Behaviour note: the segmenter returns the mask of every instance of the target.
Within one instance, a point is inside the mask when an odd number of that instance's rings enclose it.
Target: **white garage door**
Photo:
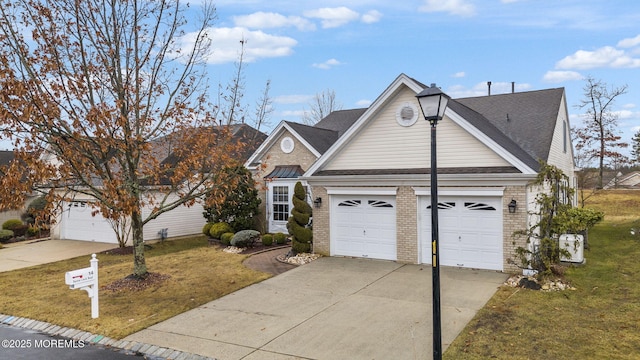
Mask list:
[[[98,212],[94,217],[91,213],[97,210],[92,208],[87,201],[75,201],[64,204],[64,210],[61,220],[61,239],[80,240],[113,243],[117,243],[115,232],[108,221]]]
[[[332,255],[361,257],[391,260],[397,260],[396,239],[396,213],[394,196],[355,196],[341,195],[332,197],[331,220],[332,225],[331,232],[331,241]]]
[[[441,265],[484,269],[503,270],[502,206],[502,201],[500,197],[471,197],[439,196],[438,208],[440,261]],[[420,204],[421,240],[422,262],[431,264],[431,212],[430,197],[420,197]]]

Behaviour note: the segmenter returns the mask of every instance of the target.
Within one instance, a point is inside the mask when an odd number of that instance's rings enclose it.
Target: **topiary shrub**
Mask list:
[[[231,245],[237,247],[252,247],[257,240],[260,236],[260,232],[253,230],[243,230],[236,233],[231,240]]]
[[[290,235],[292,235],[292,249],[294,254],[301,253],[308,253],[311,251],[312,237],[312,229],[308,226],[312,215],[312,211],[311,207],[306,201],[306,191],[299,180],[295,185],[294,190],[294,194],[292,201],[294,206],[291,212],[292,216],[289,217],[287,227]]]
[[[279,232],[275,234],[274,233],[273,238],[276,244],[281,245],[285,244],[287,242],[287,238],[285,234],[281,232]]]
[[[271,246],[273,243],[273,235],[269,234],[266,234],[262,236],[262,244],[265,246]]]
[[[3,230],[0,230],[0,242],[5,242],[14,237],[14,234],[12,230],[5,229],[1,229]]]
[[[203,226],[202,232],[204,235],[209,236],[210,236],[210,230],[213,224],[214,223],[208,222]]]
[[[231,226],[227,223],[223,222],[217,222],[219,223],[214,223],[210,228],[209,235],[213,238],[217,239],[221,239],[222,234],[227,233],[233,232],[233,230]]]
[[[223,245],[229,246],[234,235],[234,233],[232,232],[226,232],[228,233],[224,233],[220,236],[220,240]]]
[[[9,219],[2,224],[2,229],[7,230],[12,230],[16,227],[23,225],[23,223],[21,220],[17,219]]]

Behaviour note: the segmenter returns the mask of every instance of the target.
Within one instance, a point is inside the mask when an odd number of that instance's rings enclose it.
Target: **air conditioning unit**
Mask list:
[[[560,255],[560,260],[564,262],[580,263],[584,263],[584,239],[583,235],[573,234],[562,234],[559,238],[559,245],[560,249],[567,250],[570,256]]]

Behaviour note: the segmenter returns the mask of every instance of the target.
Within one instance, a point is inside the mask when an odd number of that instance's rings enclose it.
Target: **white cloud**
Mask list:
[[[307,103],[313,99],[313,95],[301,95],[297,94],[299,95],[285,95],[277,96],[273,99],[274,103],[283,104],[296,104]]]
[[[452,77],[457,78],[464,78],[466,75],[467,74],[463,71],[459,72],[458,72],[452,75]]]
[[[362,15],[361,20],[363,22],[367,24],[369,24],[377,22],[382,18],[382,13],[376,10],[372,10]]]
[[[619,47],[626,48],[634,47],[640,45],[640,35],[637,36],[633,38],[627,38],[622,40],[618,42],[617,46]]]
[[[236,26],[257,29],[289,27],[295,27],[301,31],[311,31],[316,29],[316,25],[303,17],[295,16],[285,16],[277,13],[269,12],[258,12],[247,15],[238,16],[232,17]]]
[[[543,81],[550,83],[559,83],[567,81],[578,80],[582,80],[584,77],[580,73],[573,71],[549,71],[543,76]]]
[[[342,64],[341,62],[333,58],[321,63],[316,63],[312,64],[312,66],[317,68],[324,69],[329,69],[332,67],[337,66]]]
[[[322,27],[325,28],[332,28],[339,27],[348,23],[359,19],[360,15],[356,12],[348,8],[343,6],[344,7],[328,8],[322,8],[313,10],[305,11],[304,16],[312,18],[316,18],[321,19]]]
[[[631,109],[636,107],[636,104],[630,103],[623,105],[622,107],[626,109]]]
[[[589,69],[602,67],[619,68],[631,68],[640,67],[640,60],[627,55],[624,50],[620,50],[610,46],[606,46],[593,51],[579,50],[557,62],[555,67],[558,69]]]
[[[254,62],[262,58],[267,58],[288,56],[293,53],[293,48],[298,44],[295,39],[288,37],[271,35],[260,31],[250,30],[244,27],[222,28],[208,28],[207,32],[212,41],[210,52],[205,57],[206,62],[210,64],[222,64],[236,61],[241,50],[240,41],[245,40],[245,45],[244,61],[249,62]],[[188,33],[179,40],[183,48],[189,48],[193,46],[195,33]]]
[[[369,107],[371,105],[372,101],[367,99],[364,99],[357,101],[356,104],[358,107]]]
[[[471,3],[466,0],[425,0],[423,5],[419,7],[419,11],[424,12],[445,12],[454,15],[465,17],[469,17],[475,15],[475,6]]]

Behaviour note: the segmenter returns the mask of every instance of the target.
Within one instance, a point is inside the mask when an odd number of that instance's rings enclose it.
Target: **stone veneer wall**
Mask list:
[[[527,205],[528,201],[527,197],[526,186],[507,186],[504,192],[503,201],[503,257],[504,261],[503,266],[504,272],[511,273],[517,273],[522,272],[520,268],[511,262],[515,257],[515,249],[519,247],[526,247],[526,237],[514,237],[513,232],[527,229],[527,222],[528,216],[527,211]],[[516,213],[513,214],[509,213],[508,205],[513,198],[517,203]]]
[[[278,165],[300,165],[305,172],[317,159],[308,149],[293,136],[290,133],[286,132],[275,140],[272,147],[268,150],[262,160],[264,168],[254,172],[253,175],[256,186],[259,192],[259,198],[261,199],[260,212],[256,221],[258,225],[258,229],[262,232],[268,231],[268,223],[266,217],[266,207],[267,203],[266,194],[267,187],[263,176],[268,174]],[[294,150],[290,153],[285,153],[281,150],[280,145],[281,139],[286,136],[290,136],[294,142]]]
[[[312,191],[314,198],[320,197],[322,200],[321,208],[313,208],[313,252],[325,256],[329,256],[330,252],[330,216],[329,212],[330,208],[330,203],[326,188],[317,186],[312,188]]]

